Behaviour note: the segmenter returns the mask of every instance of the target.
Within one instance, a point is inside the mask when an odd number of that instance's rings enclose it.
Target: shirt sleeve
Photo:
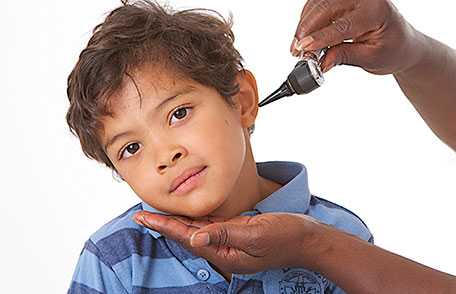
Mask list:
[[[112,268],[103,262],[103,257],[94,243],[89,239],[86,243],[79,258],[71,283],[70,287],[67,293],[70,294],[97,294],[101,293],[108,294],[114,293],[123,294],[127,294],[128,292],[125,288]]]

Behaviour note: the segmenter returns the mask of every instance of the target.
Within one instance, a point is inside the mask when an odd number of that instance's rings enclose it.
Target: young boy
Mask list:
[[[233,46],[234,38],[229,21],[212,11],[200,10],[172,11],[157,4],[143,1],[125,5],[111,12],[102,24],[98,25],[68,79],[68,95],[70,102],[67,121],[73,133],[79,137],[83,151],[87,156],[105,164],[126,181],[142,201],[98,230],[85,244],[68,293],[344,293],[341,289],[317,273],[301,268],[271,270],[251,275],[243,275],[218,272],[205,260],[192,254],[177,243],[135,223],[132,218],[135,212],[142,210],[193,217],[212,216],[233,217],[240,214],[254,214],[280,211],[306,214],[366,240],[373,240],[370,232],[359,218],[344,208],[310,194],[308,190],[306,168],[300,163],[277,161],[255,163],[249,139],[253,130],[258,108],[258,94],[254,75],[242,67],[240,55]]]

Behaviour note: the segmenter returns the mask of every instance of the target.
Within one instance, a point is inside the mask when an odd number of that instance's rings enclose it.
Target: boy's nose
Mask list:
[[[185,153],[185,149],[184,151],[183,148],[178,148],[174,149],[166,161],[162,161],[158,166],[158,172],[161,173],[168,167],[173,166],[177,163],[179,159],[183,157]]]

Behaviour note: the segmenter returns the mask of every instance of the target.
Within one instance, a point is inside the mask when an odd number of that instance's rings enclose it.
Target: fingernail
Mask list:
[[[292,42],[291,45],[290,50],[292,54],[296,51],[297,51],[296,44],[297,46],[298,39],[295,37]]]
[[[144,215],[140,215],[140,216],[135,219],[139,222],[140,226],[141,225],[148,228],[152,229],[156,229],[158,226],[157,222],[153,219],[149,218]]]
[[[296,46],[297,50],[301,51],[302,50],[307,48],[314,40],[312,36],[306,36],[298,42]]]
[[[209,245],[210,241],[209,236],[209,234],[205,232],[201,233],[197,233],[192,235],[190,239],[190,245],[193,247],[201,247]]]
[[[154,227],[158,225],[157,224],[156,221],[143,215],[140,216],[140,221],[145,225]]]
[[[141,216],[140,216],[136,214],[134,216],[133,214],[132,220],[138,224],[142,225],[141,220]]]

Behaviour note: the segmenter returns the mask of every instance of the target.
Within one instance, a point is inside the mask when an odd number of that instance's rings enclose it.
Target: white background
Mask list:
[[[72,273],[85,240],[99,227],[139,201],[126,184],[115,182],[107,168],[84,157],[77,139],[70,134],[65,119],[68,104],[66,94],[66,79],[90,36],[91,29],[102,20],[105,13],[119,5],[120,1],[7,1],[0,22],[1,38],[0,177],[1,225],[0,260],[0,293],[64,293],[69,285]],[[337,67],[326,75],[326,85],[307,96],[291,97],[260,109],[252,142],[257,161],[288,160],[303,162],[308,167],[311,192],[347,207],[363,218],[374,234],[377,245],[440,270],[456,274],[455,232],[456,154],[434,136],[399,89],[392,76],[373,76],[358,68]],[[217,9],[227,17],[229,9],[234,15],[236,45],[245,59],[246,67],[256,74],[261,99],[281,84],[297,60],[288,51],[304,1],[193,1],[171,1],[176,8],[196,6]],[[454,14],[456,4],[444,0],[428,1],[396,0],[396,6],[416,28],[456,48]]]

